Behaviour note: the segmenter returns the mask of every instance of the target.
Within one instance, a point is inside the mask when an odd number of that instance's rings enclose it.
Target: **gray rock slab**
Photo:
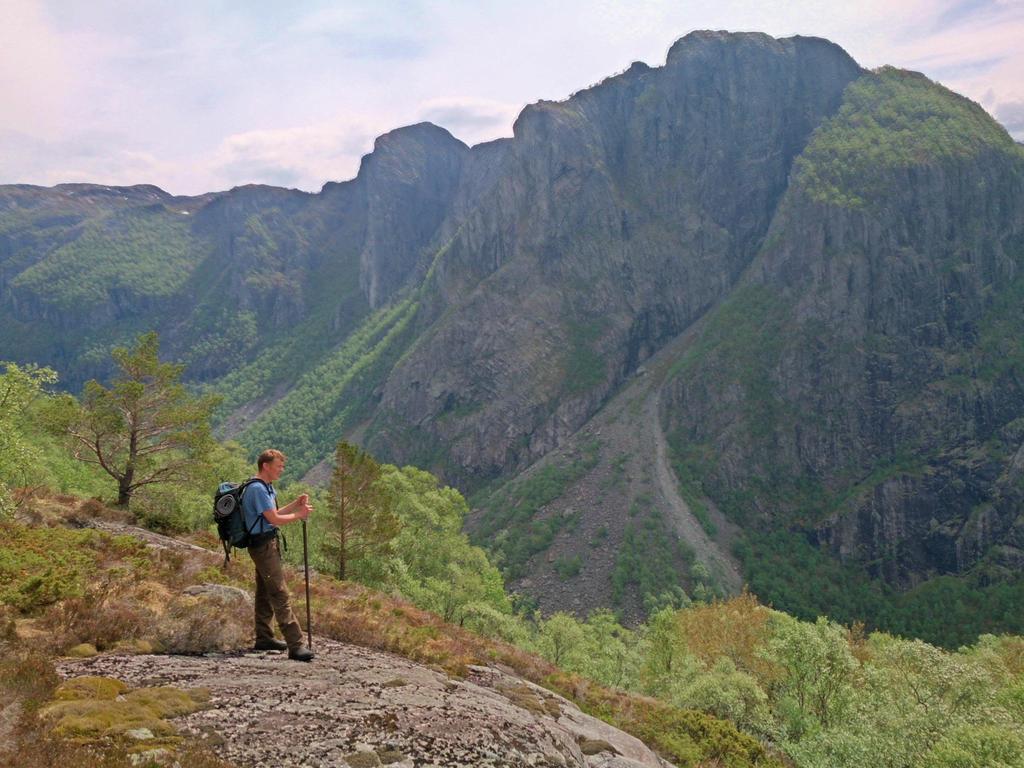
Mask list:
[[[132,686],[172,685],[184,688],[202,687],[211,691],[210,708],[173,720],[180,732],[206,739],[219,754],[240,766],[273,765],[288,768],[324,768],[347,765],[346,755],[373,752],[395,765],[492,766],[552,766],[624,768],[670,766],[635,738],[583,713],[570,701],[505,671],[481,666],[472,667],[465,679],[456,679],[396,655],[315,637],[316,660],[310,664],[290,661],[278,654],[239,652],[213,656],[107,655],[59,662],[58,670],[62,676],[112,675]],[[613,746],[617,754],[584,755],[578,745],[583,740],[602,739]],[[399,677],[405,685],[392,684]]]

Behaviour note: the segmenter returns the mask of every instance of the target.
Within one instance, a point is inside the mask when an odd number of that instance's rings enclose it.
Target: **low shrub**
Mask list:
[[[114,568],[106,571],[86,585],[81,595],[65,599],[51,606],[41,618],[40,626],[48,631],[52,649],[58,653],[87,642],[100,651],[112,648],[118,643],[152,636],[156,619],[156,613],[132,594],[137,587],[135,580],[129,577],[129,572],[122,568]]]
[[[167,607],[166,612],[158,619],[154,628],[154,635],[161,650],[168,653],[195,654],[222,651],[248,646],[251,640],[253,616],[252,606],[242,601],[226,601],[206,596],[193,597],[183,595],[174,598]]]

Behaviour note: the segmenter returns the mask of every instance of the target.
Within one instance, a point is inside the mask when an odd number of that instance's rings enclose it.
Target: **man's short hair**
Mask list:
[[[258,471],[262,470],[264,464],[272,463],[275,459],[279,458],[283,461],[285,461],[286,457],[284,453],[275,449],[268,449],[259,454],[257,461]]]

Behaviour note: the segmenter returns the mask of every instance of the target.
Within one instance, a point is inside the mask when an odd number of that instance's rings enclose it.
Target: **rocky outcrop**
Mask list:
[[[664,67],[636,66],[562,102],[543,102],[526,108],[517,121],[500,178],[446,246],[437,266],[436,290],[445,313],[387,378],[369,446],[399,462],[423,457],[425,445],[445,445],[447,476],[465,486],[521,470],[573,434],[639,364],[725,294],[756,251],[786,185],[791,163],[816,125],[837,108],[845,86],[861,71],[836,45],[813,39],[775,40],[766,36],[695,33],[675,44]]]
[[[422,123],[385,134],[376,140],[373,153],[364,158],[359,175],[367,190],[367,233],[361,256],[360,283],[371,307],[378,308],[416,273],[425,271],[423,260],[431,255],[426,250],[441,224],[449,214],[469,149],[445,130],[429,123]]]
[[[473,666],[461,680],[390,654],[317,637],[314,642],[317,656],[312,665],[289,661],[280,653],[243,652],[195,657],[110,654],[62,662],[57,669],[65,677],[96,675],[116,678],[133,686],[170,685],[187,690],[202,688],[209,692],[209,707],[173,720],[180,733],[198,737],[234,764],[358,768],[366,766],[573,766],[581,768],[667,768],[671,766],[638,740],[586,714],[564,698],[511,674],[491,667]]]
[[[993,573],[1010,573],[1020,554],[991,549],[1008,538],[1021,513],[1022,488],[1009,460],[1021,447],[1024,385],[1019,368],[1019,311],[1007,308],[1019,300],[1024,248],[1024,160],[1006,136],[980,134],[950,153],[941,144],[922,137],[913,159],[878,162],[847,180],[843,195],[816,187],[821,158],[813,143],[807,153],[816,166],[804,167],[779,207],[766,244],[705,339],[706,352],[677,379],[668,418],[681,446],[699,446],[715,458],[700,469],[709,493],[723,502],[743,489],[756,488],[744,509],[731,505],[746,525],[785,524],[804,530],[843,559],[871,564],[873,574],[906,588],[932,575],[964,572],[991,554]],[[924,98],[944,99],[949,112],[938,111],[951,133],[969,119],[988,120],[979,109],[913,74],[890,72],[857,87],[889,109],[905,88]],[[817,142],[858,136],[853,117],[838,121]]]

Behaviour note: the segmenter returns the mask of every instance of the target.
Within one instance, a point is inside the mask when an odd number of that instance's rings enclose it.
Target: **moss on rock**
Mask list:
[[[66,681],[57,688],[54,701],[42,708],[41,714],[52,723],[52,729],[55,735],[87,740],[103,738],[130,738],[131,733],[147,732],[164,743],[172,743],[177,731],[166,719],[184,715],[201,709],[209,701],[209,692],[204,689],[185,690],[167,686],[131,690],[121,681],[113,678],[94,676],[83,676]]]
[[[205,689],[190,689],[186,690],[168,686],[150,688],[142,688],[131,691],[124,696],[125,700],[134,705],[148,708],[161,718],[182,716],[201,709],[209,700],[209,692]]]
[[[98,650],[94,645],[89,643],[81,643],[71,648],[66,652],[68,656],[79,658],[88,658],[98,655]]]
[[[157,736],[170,736],[175,734],[174,727],[149,708],[122,700],[82,699],[84,700],[58,701],[43,708],[42,715],[54,721],[53,731],[57,736],[88,738],[123,736],[129,730],[147,729]]]
[[[59,701],[98,700],[114,700],[121,694],[129,690],[128,686],[121,681],[114,678],[98,676],[81,676],[69,680],[61,684],[55,691],[54,698]]]

